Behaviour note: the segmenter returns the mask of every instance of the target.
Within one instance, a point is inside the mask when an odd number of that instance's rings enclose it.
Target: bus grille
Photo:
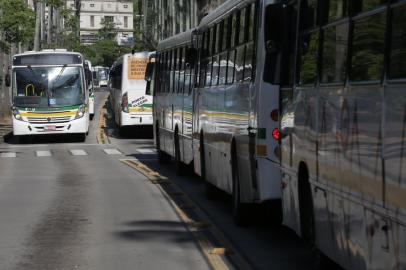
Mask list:
[[[68,122],[71,120],[71,116],[59,116],[55,117],[27,117],[29,123],[39,123],[43,124],[52,123],[61,123]]]

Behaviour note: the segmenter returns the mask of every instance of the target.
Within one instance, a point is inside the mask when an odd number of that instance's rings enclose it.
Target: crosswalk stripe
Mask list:
[[[155,153],[155,150],[153,149],[137,149],[136,151],[141,154],[151,154]]]
[[[85,156],[89,154],[84,150],[82,149],[71,149],[73,150],[69,150],[70,154],[74,156]]]
[[[110,149],[103,149],[104,152],[108,155],[120,155],[123,153],[117,149],[113,148]]]
[[[36,152],[36,156],[39,157],[50,157],[52,156],[52,152],[49,150],[36,150],[38,151],[34,151]]]
[[[2,152],[1,154],[0,152],[0,157],[3,158],[15,158],[17,156],[16,152]]]

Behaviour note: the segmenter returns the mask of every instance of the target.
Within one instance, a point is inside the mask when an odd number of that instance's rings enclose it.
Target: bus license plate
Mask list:
[[[56,130],[56,126],[54,125],[47,125],[49,126],[44,126],[44,131],[55,131]]]

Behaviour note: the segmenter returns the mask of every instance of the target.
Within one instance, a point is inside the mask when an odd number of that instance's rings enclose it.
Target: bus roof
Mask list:
[[[45,50],[47,51],[31,52],[26,52],[21,54],[17,54],[13,56],[13,66],[18,66],[39,65],[72,65],[83,64],[84,58],[80,53],[76,52],[67,52],[56,50]]]
[[[237,10],[242,6],[255,2],[255,0],[228,0],[221,5],[213,11],[211,12],[202,19],[199,25],[199,28],[204,28],[213,24],[223,19],[223,17],[227,16]]]
[[[191,44],[192,40],[192,34],[195,29],[195,28],[189,30],[178,34],[174,36],[168,38],[160,42],[159,42],[157,50],[158,51],[167,50],[165,49],[172,48],[177,46],[181,46],[187,44]]]

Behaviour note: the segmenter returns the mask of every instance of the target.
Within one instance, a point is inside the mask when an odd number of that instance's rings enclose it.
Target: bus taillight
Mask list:
[[[278,128],[274,128],[272,132],[272,136],[275,140],[279,140],[280,136],[280,132]]]

